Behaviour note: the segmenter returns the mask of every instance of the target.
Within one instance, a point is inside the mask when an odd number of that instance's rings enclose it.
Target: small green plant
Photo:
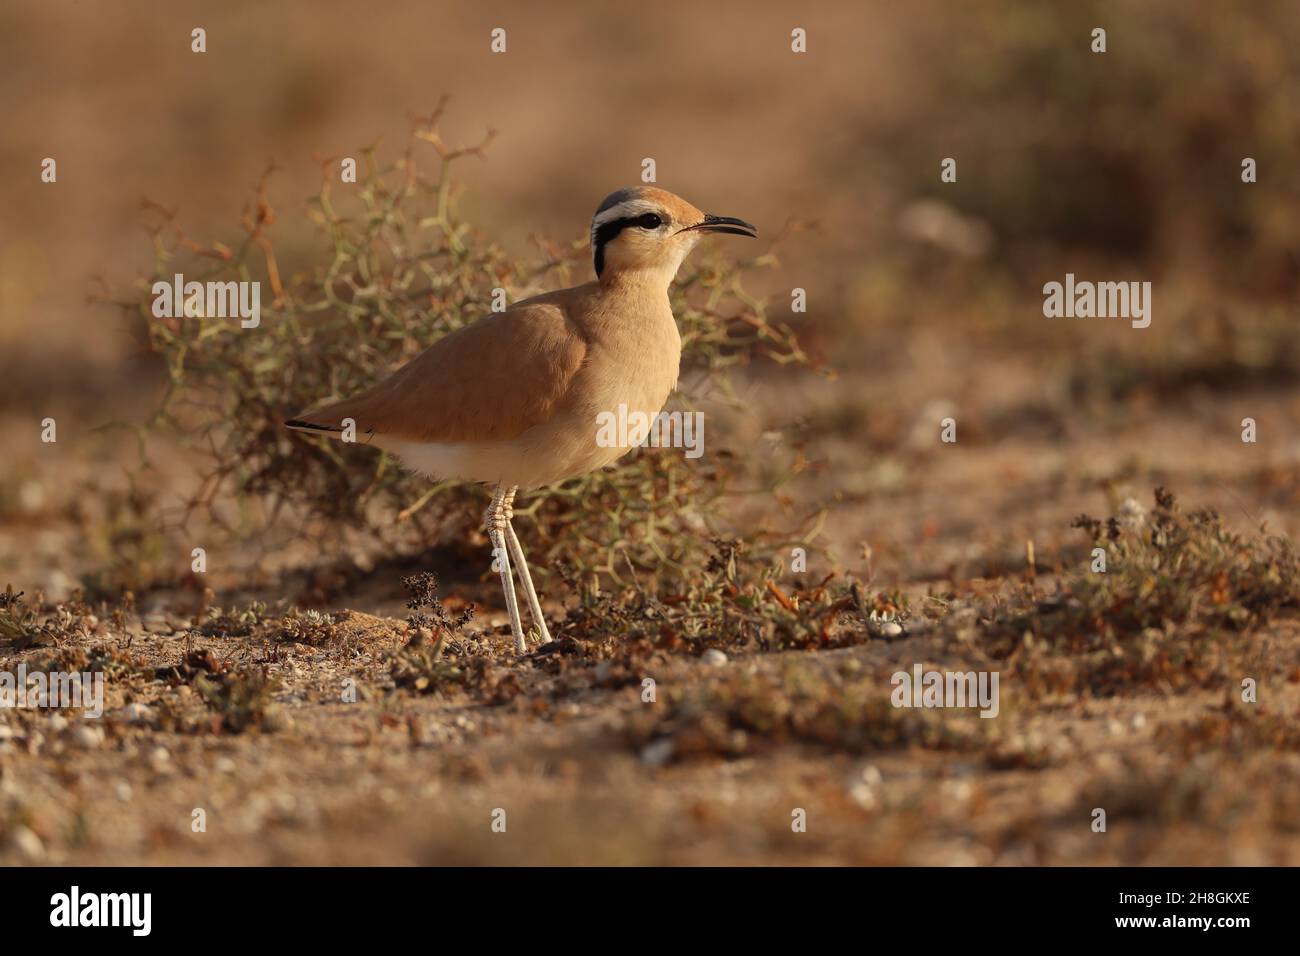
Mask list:
[[[295,608],[281,619],[277,636],[280,641],[288,643],[297,643],[316,646],[324,644],[334,639],[337,633],[336,626],[347,617],[347,611],[336,614],[325,613],[311,609],[301,611]]]
[[[1106,571],[1093,571],[1092,557],[1063,576],[1058,593],[1044,596],[1028,585],[1015,601],[987,610],[983,629],[990,651],[1048,676],[1048,682],[1063,690],[1081,683],[1095,693],[1108,693],[1122,686],[1162,683],[1212,683],[1236,653],[1247,630],[1282,613],[1300,608],[1300,559],[1290,539],[1266,535],[1247,537],[1225,529],[1220,515],[1209,509],[1183,513],[1172,494],[1157,488],[1154,508],[1149,517],[1139,511],[1103,522],[1084,514],[1073,522],[1106,557]]]
[[[407,608],[411,611],[407,618],[408,630],[419,640],[426,640],[430,637],[436,637],[435,647],[441,649],[447,637],[460,632],[472,621],[475,614],[475,607],[471,603],[454,619],[438,597],[438,577],[429,571],[403,577],[402,583],[408,594]]]
[[[194,686],[202,699],[214,713],[214,728],[235,735],[250,729],[275,730],[279,725],[272,701],[279,684],[261,668],[250,668],[240,671],[221,670],[213,674],[199,673],[194,677]]]
[[[4,594],[0,595],[0,644],[15,650],[23,650],[36,645],[53,643],[56,635],[52,625],[42,621],[36,610],[23,600],[24,592],[15,592],[9,583]]]
[[[406,645],[392,658],[391,675],[397,687],[423,693],[440,693],[452,688],[470,689],[488,702],[500,702],[510,699],[521,690],[515,673],[497,666],[487,655],[471,652],[465,641],[465,629],[474,617],[475,609],[471,604],[455,617],[445,608],[437,594],[438,578],[428,571],[402,578],[409,595],[407,626],[412,636]]]
[[[211,650],[191,650],[186,651],[180,664],[156,668],[154,677],[173,684],[192,684],[200,675],[211,675],[218,678],[228,670],[225,662],[218,660]]]
[[[213,608],[211,618],[198,626],[197,631],[202,636],[227,638],[232,637],[246,637],[252,635],[266,623],[267,609],[263,602],[253,601],[242,609],[232,608],[228,610]]]
[[[1105,525],[1085,515],[1074,523],[1087,531],[1095,547],[1105,548],[1109,555],[1106,574],[1081,571],[1072,576],[1070,589],[1082,614],[1094,620],[1099,632],[1113,638],[1170,622],[1202,628],[1240,630],[1287,608],[1300,608],[1300,560],[1290,539],[1266,535],[1251,540],[1225,529],[1219,513],[1206,508],[1184,514],[1172,494],[1161,488],[1154,491],[1155,507],[1149,520],[1124,524],[1115,518]]]
[[[127,490],[97,492],[97,506],[93,508],[78,507],[77,514],[83,536],[91,553],[98,560],[94,570],[84,575],[80,583],[88,600],[115,600],[128,590],[143,592],[169,578],[166,543],[157,498],[134,479]]]
[[[512,699],[523,691],[515,670],[498,664],[488,657],[464,655],[452,657],[444,657],[441,647],[418,644],[403,649],[394,658],[390,672],[396,687],[422,694],[444,693],[452,689],[463,689],[471,692],[480,700],[487,703],[502,703]]]
[[[106,677],[114,680],[153,676],[153,670],[128,650],[96,644],[90,647],[62,646],[50,652],[46,652],[27,663],[29,672],[70,672],[103,673]]]

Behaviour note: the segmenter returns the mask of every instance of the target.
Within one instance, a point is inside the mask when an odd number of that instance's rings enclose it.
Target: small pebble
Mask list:
[[[104,741],[104,733],[102,729],[86,725],[77,726],[72,732],[71,739],[76,745],[88,749],[96,748]]]
[[[672,756],[675,750],[674,741],[670,738],[663,738],[652,742],[642,749],[640,756],[642,763],[651,767],[657,767],[665,765]]]
[[[122,709],[122,715],[123,719],[130,723],[135,724],[148,723],[152,721],[154,716],[152,710],[146,705],[138,703],[131,703]]]
[[[718,667],[726,665],[728,661],[727,655],[721,650],[714,648],[710,648],[701,655],[701,660],[706,664],[710,666]]]
[[[969,799],[973,791],[972,785],[969,781],[963,780],[950,780],[943,783],[942,790],[945,796],[950,800],[957,803],[964,803]]]
[[[849,792],[850,796],[862,809],[869,810],[876,809],[880,804],[880,788],[883,782],[883,777],[879,769],[873,765],[869,765],[863,768],[857,780],[850,781]]]
[[[44,508],[46,501],[45,491],[42,485],[35,481],[29,480],[19,485],[18,500],[19,510],[23,513],[28,515],[37,514]]]
[[[891,617],[882,616],[873,611],[868,620],[868,630],[874,636],[881,637],[887,639],[893,639],[903,634],[903,627]]]
[[[40,838],[26,826],[19,824],[11,829],[9,836],[9,844],[25,861],[32,863],[41,862],[45,856],[45,847]]]

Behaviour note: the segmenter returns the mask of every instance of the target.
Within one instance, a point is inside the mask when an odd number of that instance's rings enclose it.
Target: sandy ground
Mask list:
[[[673,730],[678,695],[723,693],[736,682],[757,681],[769,697],[815,673],[869,676],[880,699],[889,693],[889,674],[918,662],[953,670],[990,667],[980,640],[943,626],[898,640],[868,640],[841,650],[769,653],[733,649],[723,665],[669,651],[614,665],[549,653],[514,660],[492,577],[470,572],[444,580],[447,602],[479,601],[490,628],[471,652],[490,659],[491,680],[429,696],[392,685],[391,662],[407,639],[398,577],[433,561],[432,556],[359,574],[320,610],[347,613],[320,646],[283,641],[270,631],[204,637],[191,629],[198,592],[162,590],[142,599],[140,611],[63,642],[63,647],[103,645],[146,668],[169,668],[203,649],[227,666],[261,668],[279,682],[267,725],[239,734],[215,731],[191,681],[148,674],[109,680],[106,718],[99,721],[19,710],[1,715],[0,766],[9,862],[174,863],[612,863],[1295,864],[1299,858],[1296,741],[1235,735],[1236,722],[1256,715],[1235,703],[1235,680],[1193,688],[1156,685],[1104,697],[1043,693],[1005,674],[999,718],[984,721],[972,710],[933,711],[941,725],[975,741],[950,750],[915,744],[864,749],[831,735],[824,743],[753,731],[727,755],[691,745],[693,730]],[[1024,541],[1034,539],[1046,589],[1051,568],[1083,557],[1070,517],[1107,507],[1097,476],[1125,473],[1120,492],[1158,477],[1194,504],[1221,502],[1226,515],[1269,474],[1273,504],[1288,515],[1296,469],[1207,453],[1214,436],[1190,434],[1173,414],[1154,413],[1129,432],[1083,435],[1053,459],[1028,438],[973,447],[941,466],[946,449],[922,450],[911,466],[927,477],[841,495],[829,521],[842,554],[869,542],[878,576],[923,603],[927,594],[1014,592],[1025,579]],[[1300,660],[1295,623],[1283,620],[1246,635],[1242,673],[1258,680],[1262,713],[1286,718],[1300,705]],[[271,588],[235,589],[223,605],[271,598],[267,619],[274,622],[312,575],[299,572]],[[30,570],[44,541],[70,538],[10,524],[3,529],[6,555],[26,545]],[[557,637],[566,636],[558,601],[548,604]],[[1097,807],[1109,811],[1105,834],[1090,828]],[[641,679],[657,683],[657,701],[642,702]],[[340,700],[347,678],[357,680],[359,701]],[[7,656],[7,666],[39,657],[47,648]],[[874,720],[869,710],[846,715],[848,727]],[[792,812],[806,812],[806,832],[792,832]],[[203,811],[206,831],[193,833],[194,812]],[[1131,464],[1160,454],[1160,469]],[[492,829],[503,810],[505,833]],[[1239,511],[1230,523],[1252,525]]]

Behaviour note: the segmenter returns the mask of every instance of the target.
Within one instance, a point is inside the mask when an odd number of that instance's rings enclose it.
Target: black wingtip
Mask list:
[[[283,422],[286,427],[293,428],[331,432],[342,431],[341,427],[336,427],[321,425],[304,421],[299,419],[293,419]]]

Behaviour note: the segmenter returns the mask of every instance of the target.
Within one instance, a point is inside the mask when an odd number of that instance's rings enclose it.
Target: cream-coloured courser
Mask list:
[[[654,419],[678,381],[681,344],[667,289],[686,255],[705,232],[755,236],[757,230],[743,220],[706,214],[674,194],[649,186],[616,191],[601,203],[592,221],[591,239],[597,280],[577,287],[533,297],[448,334],[381,383],[354,398],[331,404],[287,422],[289,428],[340,435],[348,418],[354,420],[356,437],[398,455],[408,466],[433,478],[474,480],[497,485],[484,520],[500,571],[513,636],[519,653],[527,651],[509,562],[516,563],[540,642],[551,641],[524,555],[511,523],[513,499],[518,489],[545,486],[604,467],[626,454],[632,446],[598,442],[600,413],[640,412]]]

